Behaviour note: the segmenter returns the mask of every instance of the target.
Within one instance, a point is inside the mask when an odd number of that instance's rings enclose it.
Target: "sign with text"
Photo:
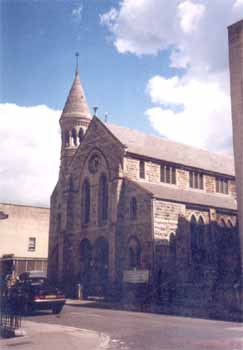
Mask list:
[[[123,273],[123,282],[130,283],[147,283],[149,278],[149,271],[147,270],[125,270]]]

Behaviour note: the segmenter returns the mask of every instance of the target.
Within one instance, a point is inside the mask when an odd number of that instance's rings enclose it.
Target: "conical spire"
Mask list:
[[[85,96],[81,83],[78,71],[76,66],[75,76],[74,80],[64,107],[61,117],[61,119],[66,118],[74,117],[75,118],[85,118],[92,119],[89,109]]]

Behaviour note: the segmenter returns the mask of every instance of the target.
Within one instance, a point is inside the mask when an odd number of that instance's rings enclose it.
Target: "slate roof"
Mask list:
[[[149,192],[156,198],[172,201],[178,202],[205,206],[210,207],[237,210],[237,205],[236,200],[232,197],[228,195],[216,194],[212,194],[204,192],[204,191],[188,189],[186,190],[179,189],[173,186],[161,184],[154,184],[146,182],[131,180],[135,183],[141,187],[145,190]]]
[[[147,135],[139,131],[111,124],[105,124],[110,131],[121,143],[127,147],[128,152],[138,155],[173,163],[179,164],[212,172],[227,175],[234,176],[234,159],[228,156],[209,152],[209,151],[193,147],[183,144],[168,140],[169,139]]]
[[[78,72],[76,71],[74,80],[64,107],[61,117],[61,119],[64,118],[70,117],[85,118],[92,119],[83,89],[81,83]]]

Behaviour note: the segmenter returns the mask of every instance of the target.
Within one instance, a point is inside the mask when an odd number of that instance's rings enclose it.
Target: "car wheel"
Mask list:
[[[53,306],[52,310],[53,314],[59,314],[62,310],[63,306]]]

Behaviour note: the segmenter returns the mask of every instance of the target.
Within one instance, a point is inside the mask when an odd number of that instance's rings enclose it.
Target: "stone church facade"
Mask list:
[[[49,262],[48,272],[50,277],[63,285],[67,293],[73,293],[78,282],[82,284],[84,296],[94,295],[125,298],[133,302],[155,300],[161,303],[175,303],[179,300],[193,304],[193,300],[200,298],[201,302],[209,305],[223,298],[231,307],[236,301],[240,270],[239,237],[237,226],[237,207],[233,159],[170,141],[164,138],[146,135],[138,131],[103,122],[95,116],[91,116],[77,69],[74,80],[60,119],[62,143],[59,179],[51,197],[51,210],[49,244]]]

